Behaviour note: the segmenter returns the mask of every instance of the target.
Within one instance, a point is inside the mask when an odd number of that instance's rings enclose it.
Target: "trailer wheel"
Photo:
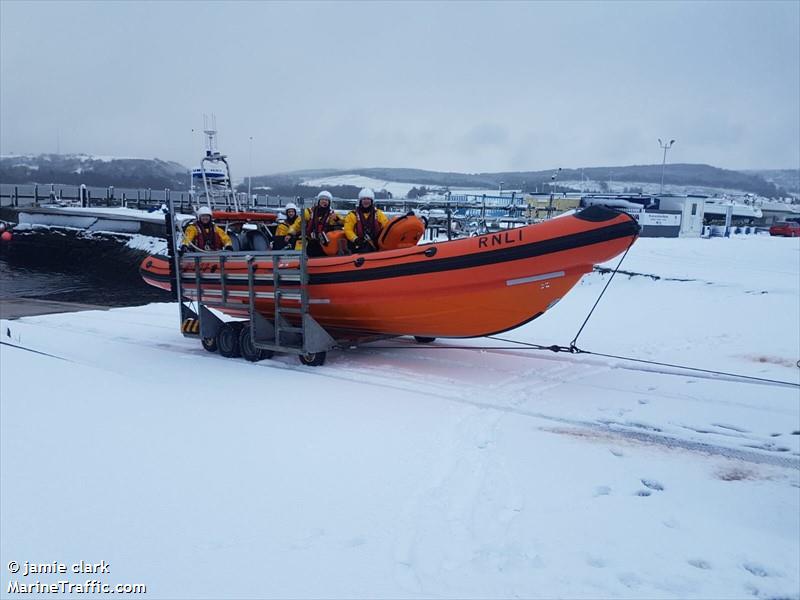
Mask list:
[[[308,366],[319,366],[323,365],[326,359],[326,352],[318,352],[316,353],[300,354],[299,359],[302,364]]]
[[[413,336],[416,341],[416,342],[422,344],[426,344],[431,343],[437,339],[433,337]]]
[[[271,358],[274,353],[270,350],[260,349],[255,347],[251,333],[252,329],[249,325],[243,327],[239,336],[239,344],[242,357],[251,362],[257,362],[264,359]]]
[[[242,326],[239,322],[227,322],[222,325],[217,334],[216,342],[220,354],[225,357],[240,357],[240,348],[239,337]]]
[[[202,338],[201,342],[204,349],[209,352],[213,353],[217,351],[218,347],[216,337],[211,337],[209,338]]]

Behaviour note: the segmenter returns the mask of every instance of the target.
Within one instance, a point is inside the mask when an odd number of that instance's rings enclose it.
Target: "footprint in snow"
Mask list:
[[[711,565],[707,561],[700,559],[691,559],[687,561],[689,565],[702,570],[711,570]]]
[[[720,428],[734,431],[740,433],[751,433],[749,430],[731,425],[727,424],[717,423],[712,423],[711,426]]]
[[[680,522],[673,518],[671,518],[666,520],[662,521],[662,524],[666,527],[672,529],[679,529],[680,527]]]
[[[615,449],[611,449],[609,450],[614,456],[618,457],[622,457],[623,456],[623,452],[619,450]]]
[[[633,588],[637,587],[641,584],[641,580],[636,574],[632,573],[623,573],[618,576],[618,580],[624,585],[629,588]]]
[[[604,568],[606,565],[606,561],[599,557],[590,556],[586,560],[587,565],[596,568]]]
[[[754,562],[747,562],[742,564],[742,567],[750,573],[755,576],[763,578],[776,576],[780,577],[782,574],[774,571],[758,563]]]
[[[762,594],[760,589],[750,583],[747,583],[743,586],[749,596],[756,598],[761,598]],[[788,598],[774,598],[770,597],[769,600],[788,600]]]
[[[664,487],[661,483],[655,480],[647,479],[640,479],[641,483],[646,487],[652,490],[659,491],[663,491]]]
[[[350,539],[345,542],[345,546],[352,548],[363,546],[366,542],[366,538],[363,536],[357,536],[351,539]]]
[[[644,497],[650,496],[653,493],[649,490],[644,489],[642,490],[638,490],[635,495],[639,496]]]
[[[598,486],[595,490],[594,497],[610,495],[611,489],[610,487],[606,486]]]
[[[777,446],[771,442],[766,442],[759,444],[744,444],[743,447],[773,452],[788,452],[792,449],[782,446]]]

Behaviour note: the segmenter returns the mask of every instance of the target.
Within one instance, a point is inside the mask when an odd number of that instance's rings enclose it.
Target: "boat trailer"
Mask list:
[[[199,338],[206,350],[228,357],[242,357],[253,362],[272,357],[274,353],[296,354],[303,365],[318,366],[324,364],[328,351],[335,348],[351,348],[364,343],[392,337],[375,335],[367,336],[337,331],[338,339],[319,324],[309,312],[308,275],[308,258],[303,250],[237,251],[198,251],[178,253],[178,236],[183,236],[183,231],[175,218],[174,206],[170,203],[165,218],[172,280],[179,306],[180,329],[184,337]],[[246,292],[229,290],[226,284],[226,263],[233,260],[247,263]],[[257,261],[272,263],[273,288],[270,292],[256,291],[255,272]],[[209,262],[216,263],[213,270],[220,281],[220,293],[204,295],[202,283]],[[249,320],[225,320],[219,315],[227,309],[248,310]],[[256,299],[273,298],[274,313],[266,315],[256,310]],[[302,248],[306,247],[303,199],[297,198],[301,228]],[[194,273],[193,299],[187,297],[183,278]],[[293,306],[285,306],[283,300],[292,302]]]

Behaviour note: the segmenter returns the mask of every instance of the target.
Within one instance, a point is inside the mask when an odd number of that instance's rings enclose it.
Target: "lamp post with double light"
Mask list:
[[[668,143],[664,143],[660,138],[658,140],[660,148],[664,149],[662,164],[661,184],[660,189],[660,195],[663,195],[664,178],[664,174],[666,158],[667,151],[672,147],[676,140],[672,139]]]

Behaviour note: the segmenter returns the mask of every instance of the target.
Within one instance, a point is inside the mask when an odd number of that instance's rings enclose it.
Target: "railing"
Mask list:
[[[183,212],[191,212],[199,203],[197,194],[190,191],[159,190],[148,188],[141,189],[68,185],[10,184],[0,184],[0,207],[35,207],[52,204],[71,205],[89,208],[94,207],[123,207],[142,210],[154,210],[171,201]],[[283,208],[287,203],[296,201],[294,197],[259,195],[251,196],[249,203],[247,193],[237,193],[240,206],[250,209],[265,208]],[[224,209],[230,207],[230,204],[216,203],[213,208]]]
[[[50,184],[46,185],[29,184],[23,185],[0,184],[0,207],[34,207],[53,204],[86,207],[122,207],[141,210],[154,211],[172,202],[178,211],[187,214],[193,212],[200,203],[197,192],[188,191],[158,190],[149,188],[141,189]],[[530,211],[524,199],[513,194],[504,196],[465,194],[448,194],[440,198],[424,199],[376,199],[376,205],[384,211],[406,213],[412,210],[444,210],[454,219],[470,218],[483,220],[510,217],[526,218]],[[249,210],[270,209],[281,211],[289,202],[297,202],[297,198],[293,197],[256,194],[249,196],[239,191],[237,198],[239,205]],[[350,210],[356,207],[357,199],[334,199],[333,205],[336,210]],[[213,204],[214,209],[223,210],[233,208],[229,201]]]

